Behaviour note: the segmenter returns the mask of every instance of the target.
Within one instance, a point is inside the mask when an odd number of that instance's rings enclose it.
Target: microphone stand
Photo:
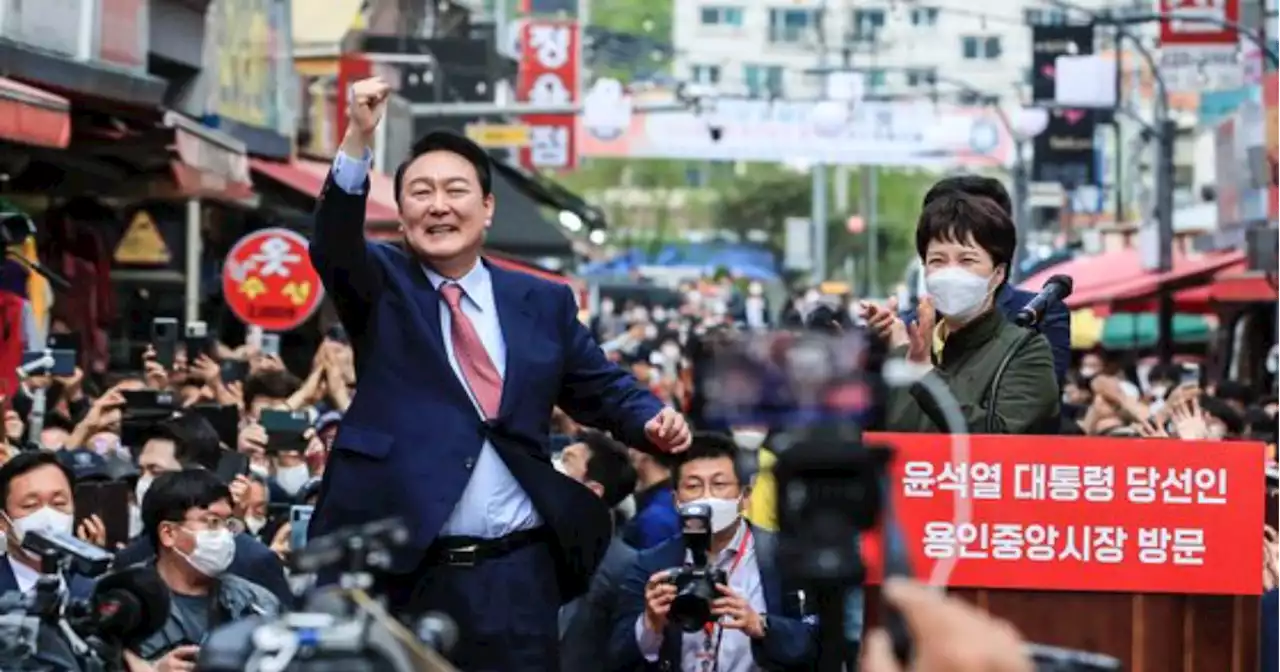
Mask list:
[[[32,407],[28,420],[28,439],[33,439],[38,443],[40,435],[43,429],[47,401],[46,388],[40,387],[29,391],[32,398]],[[17,372],[20,381],[25,382],[31,376],[41,372],[46,372],[54,366],[55,360],[52,350],[46,349],[40,358],[18,367]]]
[[[66,291],[70,289],[70,282],[60,275],[42,264],[28,259],[20,254],[13,251],[7,251],[6,256],[7,258],[17,262],[30,272],[37,274],[43,277],[57,290],[62,291]]]

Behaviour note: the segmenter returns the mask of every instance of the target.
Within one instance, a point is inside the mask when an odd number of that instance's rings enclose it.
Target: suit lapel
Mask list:
[[[780,612],[783,607],[783,592],[779,573],[775,565],[776,557],[776,537],[769,532],[751,525],[751,532],[754,539],[756,560],[760,575],[761,584],[768,612]]]
[[[521,378],[527,368],[523,359],[527,349],[524,345],[525,335],[533,333],[535,326],[534,315],[528,301],[528,287],[515,273],[497,267],[483,260],[489,271],[501,330],[506,347],[506,360],[499,416],[506,417],[514,400],[518,397],[521,386]]]
[[[405,255],[406,273],[411,279],[413,290],[410,294],[426,327],[426,339],[438,370],[449,372],[448,378],[455,383],[450,386],[467,404],[471,403],[469,396],[461,381],[454,373],[450,365],[443,338],[440,310],[442,303],[442,298],[432,285],[423,267],[412,255]]]

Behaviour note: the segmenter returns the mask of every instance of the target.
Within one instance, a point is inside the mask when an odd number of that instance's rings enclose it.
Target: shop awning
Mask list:
[[[28,145],[62,149],[69,145],[71,134],[70,103],[67,99],[10,79],[0,77],[0,139]]]
[[[174,176],[183,194],[194,197],[222,199],[256,205],[256,196],[253,191],[245,145],[234,137],[203,125],[178,113],[170,111],[164,115],[164,125],[174,130],[177,159],[171,165]]]
[[[1280,296],[1277,291],[1276,280],[1263,273],[1249,271],[1247,262],[1242,260],[1219,269],[1211,276],[1205,279],[1204,284],[1176,292],[1175,305],[1178,312],[1187,313],[1210,313],[1216,310],[1216,304],[1229,303],[1275,303]],[[1148,297],[1118,302],[1112,308],[1129,312],[1153,311],[1157,309],[1155,302]]]
[[[541,268],[537,266],[494,253],[490,251],[486,251],[483,256],[496,266],[509,270],[526,273],[548,280],[567,285],[572,285],[570,278]]]
[[[330,163],[303,159],[294,159],[288,163],[249,158],[252,170],[299,193],[314,198],[319,196],[329,171]],[[374,170],[370,175],[370,191],[366,206],[366,227],[397,222],[399,218],[394,196],[392,178]]]
[[[1113,304],[1147,297],[1167,286],[1184,286],[1195,283],[1199,279],[1212,277],[1214,273],[1243,261],[1245,253],[1236,251],[1194,256],[1176,254],[1172,271],[1165,273],[1153,273],[1143,270],[1139,252],[1133,248],[1104,254],[1080,257],[1052,267],[1023,282],[1020,287],[1029,291],[1038,291],[1049,277],[1060,274],[1072,276],[1074,283],[1074,292],[1065,302],[1071,309],[1092,308],[1101,314],[1109,311]]]

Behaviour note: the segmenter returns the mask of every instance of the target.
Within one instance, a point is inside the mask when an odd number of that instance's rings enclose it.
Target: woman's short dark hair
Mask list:
[[[988,253],[996,266],[1003,265],[1008,269],[1012,261],[1017,242],[1015,226],[1008,214],[989,198],[972,196],[957,192],[941,194],[924,208],[919,218],[916,233],[916,248],[921,261],[925,259],[929,244],[935,241],[964,244],[971,241]]]
[[[185,469],[180,471],[168,472],[158,476],[148,490],[141,506],[141,514],[144,532],[158,553],[160,548],[158,530],[162,522],[180,522],[185,520],[188,510],[195,508],[208,508],[219,501],[231,501],[230,490],[212,472],[202,469]]]

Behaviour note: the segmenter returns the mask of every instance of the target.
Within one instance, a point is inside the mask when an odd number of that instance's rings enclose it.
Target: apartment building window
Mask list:
[[[912,88],[925,87],[931,87],[937,84],[937,74],[935,69],[931,68],[925,69],[913,69],[905,71],[906,76],[907,86]]]
[[[912,7],[910,15],[910,19],[913,26],[933,26],[937,24],[939,13],[939,9],[935,7]]]
[[[792,43],[801,42],[812,28],[816,27],[817,21],[817,10],[801,9],[770,9],[769,34],[771,42]]]
[[[865,71],[865,86],[870,91],[878,91],[883,89],[887,83],[887,74],[886,70],[878,68],[873,68]]]
[[[783,68],[779,66],[749,64],[744,66],[744,78],[748,94],[751,98],[780,97],[783,92]]]
[[[886,22],[886,15],[883,9],[861,9],[852,11],[851,18],[851,24],[855,41],[862,42],[873,42]]]
[[[716,26],[739,27],[743,26],[743,8],[734,6],[706,6],[701,9],[701,23],[705,26]]]
[[[691,69],[691,79],[695,84],[714,85],[719,84],[721,79],[721,67],[717,65],[693,65]]]
[[[1000,38],[996,36],[981,37],[977,36],[963,36],[962,41],[962,55],[965,60],[995,60],[1001,56],[1002,50]]]
[[[1060,25],[1066,23],[1066,11],[1054,8],[1029,8],[1024,10],[1024,22],[1029,25]]]

